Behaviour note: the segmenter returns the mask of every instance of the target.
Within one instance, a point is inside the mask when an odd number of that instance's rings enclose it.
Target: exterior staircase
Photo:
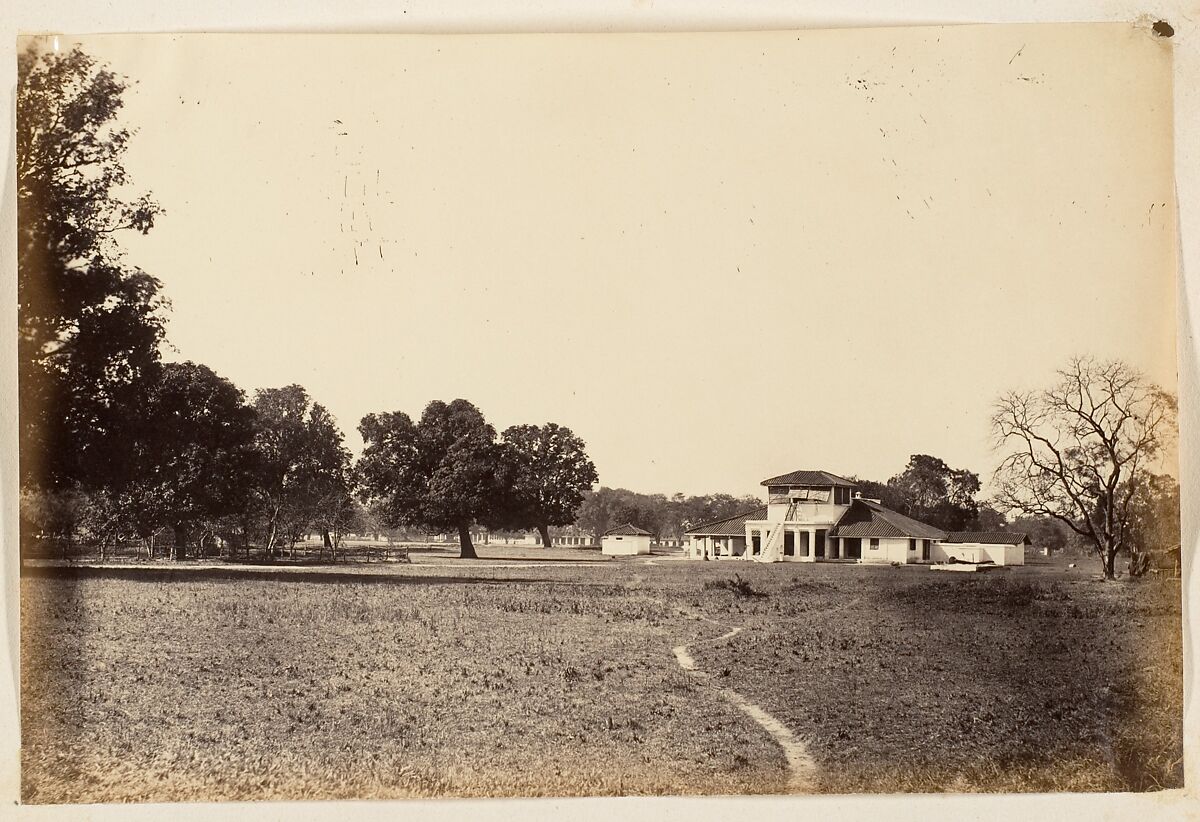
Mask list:
[[[760,562],[777,562],[782,560],[782,552],[784,540],[784,530],[783,523],[793,520],[796,512],[797,503],[792,501],[782,521],[775,523],[766,541],[761,547],[759,554],[753,558]]]

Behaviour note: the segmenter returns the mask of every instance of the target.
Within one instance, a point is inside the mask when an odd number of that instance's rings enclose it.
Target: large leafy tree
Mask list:
[[[497,528],[512,529],[534,528],[541,534],[543,547],[552,544],[548,527],[572,524],[586,493],[598,479],[595,466],[587,455],[585,443],[569,429],[553,423],[542,425],[514,425],[502,432],[503,454],[510,464],[511,482],[502,498],[502,504],[489,523]]]
[[[906,510],[901,511],[916,519],[946,530],[962,530],[975,521],[978,514],[978,504],[974,498],[980,489],[979,476],[968,470],[950,468],[943,460],[929,455],[915,454],[901,473],[889,480],[888,484],[899,498],[905,501]]]
[[[1170,551],[1180,545],[1180,492],[1178,480],[1167,474],[1147,474],[1135,480],[1136,486],[1131,497],[1127,527],[1127,543],[1132,551],[1147,553]]]
[[[618,489],[603,487],[586,493],[577,514],[576,525],[582,530],[591,534],[598,540],[601,535],[616,523],[614,521],[617,517],[615,493]]]
[[[174,532],[174,559],[185,559],[196,524],[235,514],[245,502],[257,460],[253,449],[254,410],[247,405],[242,390],[204,365],[186,362],[166,364],[137,416],[128,443],[127,459],[136,470],[132,479],[122,486],[114,486],[104,491],[124,521],[129,522],[144,537],[163,525]]]
[[[999,519],[994,511],[981,511],[976,496],[981,487],[977,474],[965,469],[951,469],[942,459],[929,455],[916,454],[911,456],[904,470],[884,483],[858,478],[851,478],[864,498],[878,500],[887,507],[944,530],[959,530],[970,529],[989,530],[993,527],[998,527]]]
[[[274,556],[280,542],[286,539],[292,542],[315,523],[325,529],[330,527],[348,493],[349,452],[344,446],[344,438],[333,417],[323,406],[313,400],[302,386],[293,384],[285,387],[259,390],[255,396],[255,448],[258,464],[254,489],[261,513],[266,552]]]
[[[494,430],[476,406],[461,398],[448,403],[438,401],[430,402],[417,423],[402,411],[368,415],[358,425],[365,446],[356,469],[363,497],[374,502],[374,508],[389,526],[417,525],[459,532],[461,558],[477,558],[469,530],[474,523],[493,520],[512,480],[508,473],[510,461],[505,459]]]
[[[1058,381],[1048,389],[1006,392],[996,403],[992,420],[995,447],[1005,454],[995,474],[996,501],[1007,509],[1028,515],[1054,517],[1086,541],[1101,561],[1105,578],[1114,578],[1116,554],[1130,547],[1135,497],[1148,483],[1147,474],[1175,440],[1176,399],[1126,363],[1077,356],[1058,372]]]
[[[578,511],[577,525],[598,539],[611,528],[628,522],[656,534],[661,519],[651,496],[635,492],[628,489],[602,487],[584,495],[584,499]]]
[[[18,57],[16,152],[17,171],[18,356],[21,469],[22,481],[53,487],[104,487],[117,479],[128,462],[122,458],[130,409],[138,406],[156,379],[165,305],[157,279],[125,263],[116,239],[123,230],[149,232],[160,209],[148,194],[127,198],[130,181],[122,162],[131,134],[117,121],[127,83],[77,48],[61,53],[29,49]]]

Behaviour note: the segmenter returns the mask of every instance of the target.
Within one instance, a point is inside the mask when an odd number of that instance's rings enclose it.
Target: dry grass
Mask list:
[[[1178,585],[1102,583],[1043,573],[940,579],[917,569],[621,561],[599,565],[463,563],[440,557],[425,564],[296,570],[285,575],[201,567],[152,575],[138,569],[22,580],[23,795],[26,802],[160,801],[210,799],[774,792],[786,783],[782,753],[754,723],[676,666],[670,648],[714,631],[685,612],[749,628],[727,643],[697,648],[699,665],[779,717],[810,744],[824,791],[1150,789],[1181,784],[1182,671]]]
[[[1182,786],[1182,648],[1178,584],[1168,581],[1108,582],[994,575],[949,579],[871,569],[853,569],[855,585],[829,585],[828,569],[821,568],[771,594],[767,604],[748,612],[745,600],[730,602],[731,616],[756,625],[724,645],[705,649],[699,661],[704,667],[729,671],[731,686],[753,695],[807,740],[821,769],[820,789],[828,792],[991,791],[1106,791],[1149,790]],[[772,677],[787,687],[764,689]]]
[[[28,578],[24,583],[24,800],[32,802],[217,799],[653,793],[735,793],[779,790],[784,777],[782,756],[748,719],[700,693],[697,684],[677,668],[668,650],[689,625],[658,601],[634,594],[614,597],[612,588],[540,585],[405,585],[247,581],[151,583],[103,579],[68,581]]]

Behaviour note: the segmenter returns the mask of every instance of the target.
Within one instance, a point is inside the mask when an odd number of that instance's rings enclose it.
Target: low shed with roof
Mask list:
[[[843,561],[890,564],[957,562],[989,562],[999,565],[1023,564],[1027,535],[1016,532],[947,532],[887,508],[877,500],[863,498],[853,481],[825,471],[802,470],[762,480],[767,489],[767,505],[741,514],[688,529],[689,557],[697,559],[743,558],[761,561]]]
[[[649,554],[652,534],[630,523],[625,524],[609,530],[602,535],[601,544],[602,554],[609,555],[626,555]]]
[[[997,565],[1019,565],[1024,564],[1025,547],[1031,544],[1027,535],[1020,532],[1005,531],[963,532],[948,532],[946,539],[940,543],[936,558],[940,562],[954,561],[963,562],[991,562]]]

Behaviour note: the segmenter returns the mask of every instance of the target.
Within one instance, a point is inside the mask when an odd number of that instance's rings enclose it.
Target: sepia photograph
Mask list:
[[[1144,22],[665,33],[423,34],[37,34],[19,38],[15,89],[16,333],[19,546],[19,691],[21,804],[58,804],[549,797],[1117,793],[1184,789],[1184,584],[1191,548],[1181,535],[1177,212],[1171,26]]]

